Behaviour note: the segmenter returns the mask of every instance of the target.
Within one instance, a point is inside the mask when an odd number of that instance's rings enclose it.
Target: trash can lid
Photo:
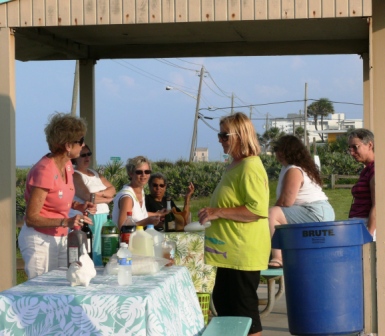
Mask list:
[[[299,249],[320,248],[349,246],[362,245],[372,241],[373,239],[366,227],[363,220],[359,219],[352,220],[321,222],[277,225],[272,240],[272,247],[280,249]]]

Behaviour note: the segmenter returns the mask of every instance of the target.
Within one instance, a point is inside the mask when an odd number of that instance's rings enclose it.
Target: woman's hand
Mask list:
[[[220,208],[213,208],[205,207],[198,212],[199,221],[202,225],[209,221],[214,220],[220,218],[219,215]]]
[[[147,224],[151,224],[156,225],[160,222],[160,216],[158,215],[154,215],[156,216],[150,216],[146,218],[147,222]]]
[[[191,198],[191,197],[195,190],[195,188],[192,182],[190,182],[190,183],[187,190],[185,197],[187,198]]]
[[[93,225],[92,219],[87,216],[83,215],[76,215],[72,217],[65,220],[66,222],[66,226],[70,228],[72,228],[75,226],[79,226],[81,227],[86,223],[90,225]]]
[[[80,203],[76,202],[73,207],[73,209],[83,213],[87,211],[88,212],[91,214],[95,214],[97,209],[97,205],[92,203],[88,201],[84,202],[86,203]]]

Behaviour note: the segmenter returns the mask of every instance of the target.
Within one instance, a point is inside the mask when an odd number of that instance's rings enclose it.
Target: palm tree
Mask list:
[[[330,114],[334,114],[334,107],[332,102],[327,98],[320,98],[319,100],[314,102],[308,106],[307,111],[308,116],[313,116],[315,124],[315,129],[318,130],[317,124],[318,116],[322,117],[321,118],[321,128],[323,131],[323,121],[324,117],[326,117]],[[320,135],[322,142],[324,142],[324,136],[322,132]]]
[[[303,127],[301,126],[300,126],[296,128],[295,129],[294,135],[298,138],[302,140],[304,137],[305,131]]]
[[[265,151],[266,153],[267,149],[271,147],[271,143],[275,141],[280,137],[286,134],[277,127],[272,127],[265,131],[261,138],[263,139],[263,143],[265,144]]]

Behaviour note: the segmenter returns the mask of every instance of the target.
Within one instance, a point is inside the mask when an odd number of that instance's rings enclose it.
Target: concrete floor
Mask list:
[[[263,318],[261,320],[263,329],[262,336],[284,336],[291,335],[288,328],[287,312],[286,307],[286,302],[284,294],[278,301],[276,301],[273,309],[271,313]],[[267,298],[267,289],[266,285],[260,285],[258,291],[258,296],[261,298]],[[260,308],[264,308],[261,305]]]

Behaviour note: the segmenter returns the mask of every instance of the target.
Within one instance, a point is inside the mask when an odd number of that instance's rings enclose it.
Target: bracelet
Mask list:
[[[65,219],[63,218],[60,223],[60,227],[64,227],[63,228],[65,227],[64,224]]]

